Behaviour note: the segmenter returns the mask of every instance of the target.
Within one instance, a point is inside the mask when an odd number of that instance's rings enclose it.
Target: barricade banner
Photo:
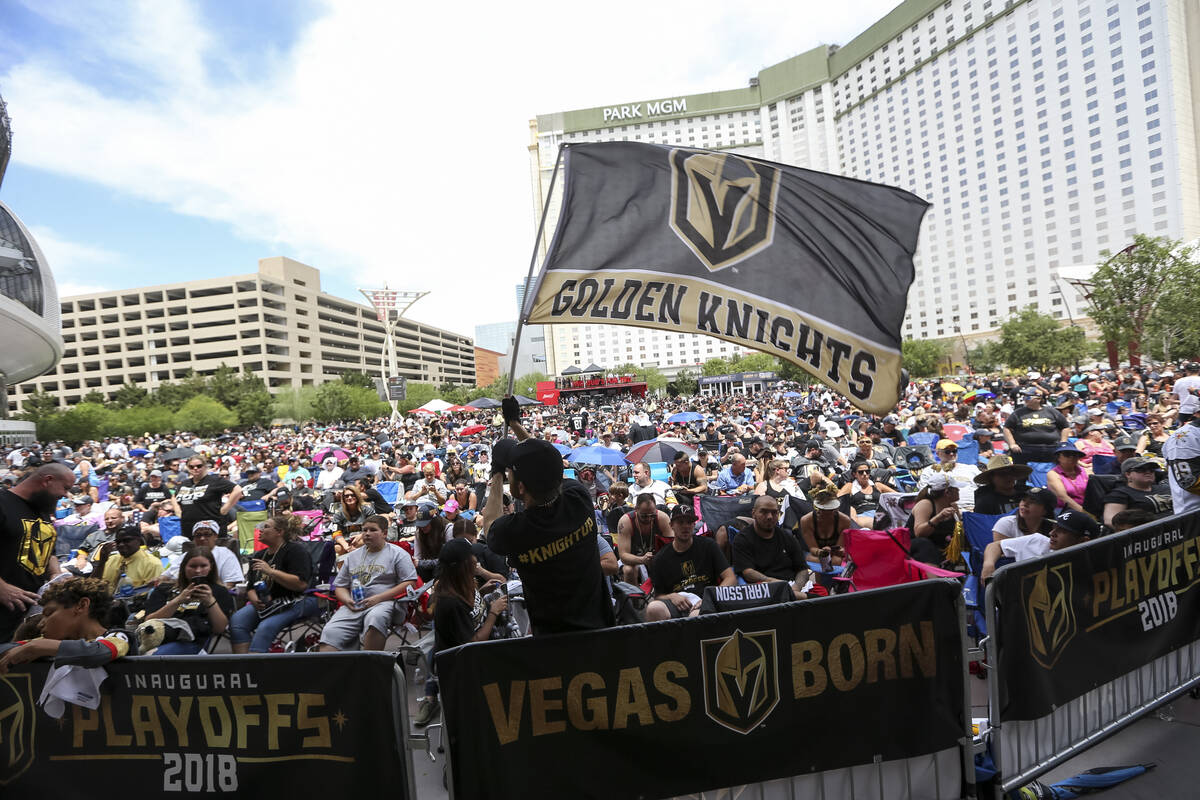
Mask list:
[[[998,570],[992,587],[998,625],[996,632],[1001,721],[1037,719],[1089,691],[1200,638],[1200,591],[1190,591],[1200,583],[1200,512],[1167,518],[1145,526]]]
[[[24,665],[0,676],[0,796],[7,798],[88,798],[117,794],[130,797],[178,796],[182,794],[225,794],[231,797],[336,797],[375,794],[382,785],[402,797],[408,793],[407,766],[397,747],[392,689],[396,662],[386,655],[357,653],[297,656],[132,658],[107,665],[100,707],[94,711],[68,703],[61,718],[53,718],[37,703],[52,665],[44,662]]]
[[[956,581],[925,581],[893,588],[686,619],[539,638],[471,644],[441,653],[437,658],[456,798],[544,797],[666,797],[939,752],[958,747],[965,731],[962,644],[956,605],[962,591]]]

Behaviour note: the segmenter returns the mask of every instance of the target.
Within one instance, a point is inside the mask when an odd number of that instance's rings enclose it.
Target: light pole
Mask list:
[[[413,304],[430,292],[400,291],[389,290],[385,284],[385,288],[376,290],[358,289],[376,310],[379,321],[383,323],[385,332],[386,366],[381,363],[381,373],[386,393],[388,390],[388,378],[397,375],[398,370],[395,341],[395,330],[398,322]],[[389,398],[389,403],[391,407],[391,421],[399,419],[398,400]]]

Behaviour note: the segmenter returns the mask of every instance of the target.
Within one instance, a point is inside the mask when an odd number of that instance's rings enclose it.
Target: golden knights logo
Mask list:
[[[778,678],[775,630],[744,633],[737,629],[731,636],[701,641],[705,711],[712,720],[736,732],[747,734],[763,722],[778,704],[780,698]]]
[[[763,250],[772,243],[775,224],[775,212],[780,178],[778,169],[732,155],[676,149],[670,152],[672,175],[671,228],[710,271],[716,271],[733,265]]]
[[[0,677],[0,786],[6,785],[17,778],[32,765],[35,755],[35,720],[32,680],[30,674],[13,674]]]
[[[53,554],[57,533],[52,525],[40,519],[22,519],[23,536],[18,548],[17,560],[19,565],[32,575],[40,578],[46,571],[50,556]]]
[[[1052,669],[1076,633],[1076,622],[1072,600],[1073,581],[1071,564],[1067,563],[1052,568],[1046,567],[1035,573],[1024,578],[1022,590],[1027,620],[1031,655],[1043,668]]]

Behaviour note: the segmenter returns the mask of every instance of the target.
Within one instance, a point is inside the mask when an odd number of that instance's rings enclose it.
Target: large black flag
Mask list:
[[[901,373],[900,330],[913,274],[912,256],[927,202],[903,190],[722,152],[629,142],[569,145],[565,147],[565,187],[557,229],[534,290],[528,294],[524,311],[531,323],[609,323],[707,334],[793,361],[868,411],[885,414],[898,400]]]

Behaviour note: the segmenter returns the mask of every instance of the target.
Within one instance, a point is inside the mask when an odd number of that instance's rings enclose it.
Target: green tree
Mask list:
[[[311,419],[314,396],[316,390],[312,386],[284,388],[275,395],[272,410],[273,417],[298,423]]]
[[[1052,367],[1070,365],[1087,356],[1088,347],[1083,329],[1075,327],[1064,327],[1052,316],[1038,312],[1032,304],[1005,322],[1001,327],[1001,337],[998,343],[998,355],[1001,361],[1011,368],[1032,368],[1047,372]]]
[[[438,396],[436,387],[431,383],[408,381],[407,386],[407,392],[406,399],[399,405],[399,409],[402,413],[409,409],[419,408]]]
[[[517,378],[514,384],[514,394],[519,394],[531,398],[536,399],[536,387],[539,382],[552,380],[550,376],[544,373],[538,372],[534,372]]]
[[[814,376],[798,364],[789,360],[783,359],[779,359],[778,372],[782,380],[793,381],[805,386],[815,384],[820,382]]]
[[[232,408],[237,404],[242,392],[242,383],[241,376],[237,370],[223,363],[206,379],[205,390],[207,394],[228,408]]]
[[[341,373],[340,378],[341,382],[347,386],[372,389],[370,390],[375,391],[375,384],[373,378],[365,372],[352,370],[346,370]]]
[[[699,388],[699,384],[697,376],[695,372],[687,369],[680,369],[676,375],[675,379],[667,385],[668,392],[672,392],[677,395],[691,396],[697,394]]]
[[[742,372],[773,371],[778,371],[779,363],[775,356],[764,352],[756,352],[736,358],[730,365],[730,371],[735,373]]]
[[[42,419],[49,417],[58,413],[59,407],[57,396],[45,391],[39,390],[28,396],[23,403],[23,411],[20,417],[29,421],[38,422]]]
[[[981,342],[966,351],[966,361],[975,372],[991,372],[995,370],[1003,363],[1000,355],[998,342],[989,340]]]
[[[1169,282],[1165,284],[1158,297],[1154,312],[1147,321],[1140,340],[1141,346],[1155,358],[1165,362],[1179,359],[1200,357],[1200,316],[1196,315],[1195,304],[1196,287],[1200,285],[1200,261],[1193,259],[1179,261],[1172,270]]]
[[[149,398],[149,392],[144,388],[127,381],[112,394],[111,405],[117,408],[129,408],[143,403]]]
[[[1170,351],[1173,340],[1189,341],[1192,337],[1187,331],[1200,325],[1190,321],[1194,314],[1187,314],[1181,319],[1177,312],[1182,298],[1179,293],[1194,292],[1197,273],[1196,248],[1183,246],[1179,240],[1137,234],[1131,246],[1112,256],[1106,251],[1100,254],[1107,259],[1092,275],[1091,314],[1106,339],[1117,342],[1119,347],[1128,345],[1133,349],[1143,346],[1143,340],[1148,334],[1156,338],[1166,337],[1166,349]],[[1159,307],[1163,298],[1170,298],[1166,305]]]
[[[81,402],[102,405],[106,403],[108,399],[103,393],[94,389],[85,394],[81,399]]]
[[[169,433],[175,429],[175,415],[168,407],[157,405],[139,405],[126,408],[112,410],[103,431],[103,435],[117,435],[136,436],[148,433],[153,434]]]
[[[312,406],[312,413],[315,420],[326,423],[354,417],[354,400],[352,388],[339,381],[329,381],[317,387]]]
[[[902,365],[915,378],[932,376],[939,373],[941,363],[947,352],[946,344],[939,340],[921,340],[907,339],[902,342]]]
[[[631,363],[626,363],[613,368],[610,372],[635,375],[638,379],[646,383],[648,392],[657,392],[665,390],[667,386],[667,379],[656,366],[642,366]]]
[[[709,377],[727,374],[734,372],[732,368],[732,362],[724,358],[717,357],[706,360],[701,366],[701,375],[705,377]]]
[[[101,404],[90,402],[81,402],[57,416],[53,429],[56,437],[73,444],[101,436],[108,423],[111,412]]]
[[[152,394],[152,402],[169,408],[176,411],[191,397],[195,394],[192,386],[173,382],[166,382],[159,385]]]
[[[216,434],[237,424],[237,416],[225,406],[214,398],[196,395],[185,402],[174,415],[176,429],[190,431],[206,436]]]

